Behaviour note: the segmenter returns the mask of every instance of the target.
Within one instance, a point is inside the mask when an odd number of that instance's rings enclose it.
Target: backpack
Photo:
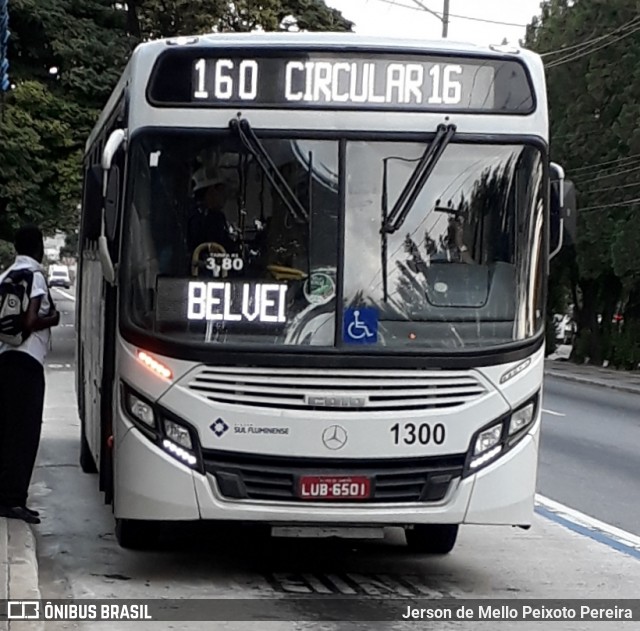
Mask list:
[[[17,347],[24,343],[29,336],[24,330],[24,319],[29,306],[31,292],[33,280],[33,271],[27,270],[15,270],[8,273],[0,284],[0,342]]]

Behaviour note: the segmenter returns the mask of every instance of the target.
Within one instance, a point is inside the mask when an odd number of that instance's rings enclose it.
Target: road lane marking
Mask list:
[[[409,575],[354,573],[337,574],[276,572],[272,574],[264,575],[267,582],[275,591],[286,593],[303,594],[331,594],[352,596],[356,595],[383,596],[387,595],[438,598],[445,598],[447,594],[430,588],[427,583],[430,579],[421,576]]]
[[[561,417],[565,417],[566,415],[567,414],[557,412],[552,410],[544,409],[543,407],[542,412],[545,413],[555,416]]]
[[[541,515],[577,533],[590,538],[609,547],[640,560],[640,536],[628,532],[599,520],[541,495],[536,494],[536,512]]]
[[[64,291],[56,287],[57,288],[52,288],[54,289],[60,294],[64,297],[70,300],[74,301],[76,300],[75,296]]]

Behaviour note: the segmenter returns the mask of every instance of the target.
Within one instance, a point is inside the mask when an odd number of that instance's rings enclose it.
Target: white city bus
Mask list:
[[[77,384],[82,431],[80,460],[84,471],[99,472],[100,487],[113,506],[119,543],[127,548],[149,545],[158,522],[199,520],[262,522],[278,535],[375,534],[390,526],[404,527],[408,545],[419,552],[445,553],[453,548],[460,523],[528,526],[532,519],[538,452],[544,348],[544,309],[551,225],[557,240],[562,216],[550,210],[550,172],[545,82],[541,58],[527,50],[361,37],[350,34],[216,34],[145,43],[137,48],[87,142],[81,232],[82,262],[79,282]]]

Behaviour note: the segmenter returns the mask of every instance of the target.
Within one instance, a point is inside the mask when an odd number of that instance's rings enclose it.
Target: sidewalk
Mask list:
[[[545,359],[545,375],[579,383],[609,388],[634,394],[640,394],[640,371],[629,372],[589,365],[580,365],[561,359],[549,359]]]
[[[0,600],[6,599],[13,600],[35,600],[40,599],[35,539],[31,527],[21,520],[0,518]],[[43,622],[21,622],[19,628],[25,631],[41,631]],[[0,631],[8,631],[13,627],[6,621],[0,619]]]

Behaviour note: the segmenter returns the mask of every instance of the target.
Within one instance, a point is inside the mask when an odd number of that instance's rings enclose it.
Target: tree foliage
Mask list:
[[[78,256],[79,242],[79,235],[78,231],[73,231],[65,234],[65,240],[64,244],[60,249],[59,254],[60,258],[74,258]]]
[[[236,0],[232,3],[225,0],[167,0],[163,2],[156,0],[134,0],[128,7],[130,31],[137,39],[148,39],[213,32],[247,32],[256,30],[277,31],[305,30],[312,31],[339,31],[350,30],[352,24],[341,16],[339,11],[327,7],[323,0]]]
[[[633,201],[640,197],[640,29],[637,0],[608,0],[604,3],[585,0],[546,0],[542,5],[542,16],[529,26],[525,45],[544,55],[550,107],[551,151],[553,160],[562,164],[578,190],[579,232],[576,251],[566,253],[552,264],[552,308],[559,308],[567,299],[574,304],[580,334],[572,352],[576,360],[609,361],[628,368],[637,366],[640,361],[640,338],[629,333],[637,329],[640,307],[640,259],[636,245],[640,242],[640,205]],[[624,312],[624,325],[614,325],[612,320],[621,307]],[[620,352],[623,335],[625,352]]]
[[[326,6],[323,0],[134,0],[118,4],[110,0],[10,0],[11,35],[9,50],[13,88],[6,99],[0,123],[0,237],[10,240],[13,232],[21,223],[36,222],[49,234],[56,230],[71,232],[77,225],[77,207],[80,198],[81,162],[85,141],[133,49],[139,42],[161,37],[212,32],[266,30],[349,30],[352,26],[339,12]]]

